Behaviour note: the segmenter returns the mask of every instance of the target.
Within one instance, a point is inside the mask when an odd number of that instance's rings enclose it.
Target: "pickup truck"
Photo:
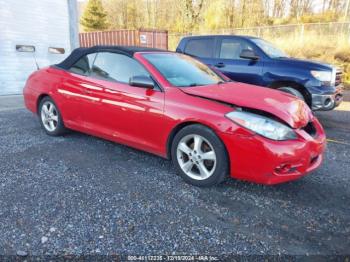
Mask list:
[[[260,38],[248,36],[228,35],[210,35],[206,36],[190,36],[182,38],[176,50],[177,52],[186,54],[194,57],[222,73],[232,80],[280,90],[291,94],[298,97],[306,102],[312,110],[331,110],[338,106],[343,100],[342,81],[342,72],[335,67],[329,64],[307,60],[292,58],[287,55],[272,44]]]

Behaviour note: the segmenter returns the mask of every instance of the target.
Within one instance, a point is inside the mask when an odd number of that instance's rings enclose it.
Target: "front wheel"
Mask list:
[[[303,94],[294,88],[290,87],[280,87],[282,88],[278,88],[278,90],[285,92],[297,97],[305,102],[305,98],[304,98]]]
[[[228,174],[229,168],[229,163],[227,153],[224,145],[222,142],[212,130],[204,126],[196,124],[185,127],[178,132],[175,137],[172,144],[172,160],[180,176],[187,182],[196,186],[212,186],[220,183],[224,181]]]

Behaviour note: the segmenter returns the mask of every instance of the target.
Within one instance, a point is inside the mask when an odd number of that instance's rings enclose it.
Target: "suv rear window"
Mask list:
[[[185,53],[190,55],[205,58],[210,58],[213,56],[214,44],[214,39],[206,38],[208,39],[192,39],[188,41],[184,51],[185,51]]]

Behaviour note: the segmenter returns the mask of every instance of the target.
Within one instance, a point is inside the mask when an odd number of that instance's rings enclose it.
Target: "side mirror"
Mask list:
[[[184,53],[180,48],[176,48],[176,51],[174,52],[180,53]]]
[[[240,55],[240,58],[248,59],[253,60],[257,60],[259,59],[259,55],[258,57],[253,50],[248,49],[244,49],[244,51],[243,49]]]
[[[131,77],[129,81],[129,85],[137,87],[147,88],[152,89],[155,87],[155,82],[148,76],[141,75],[139,76],[135,76]]]

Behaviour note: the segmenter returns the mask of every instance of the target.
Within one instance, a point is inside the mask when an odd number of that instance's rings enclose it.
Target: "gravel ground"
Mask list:
[[[53,138],[44,134],[36,117],[24,109],[7,109],[0,112],[0,255],[12,255],[21,250],[31,255],[54,254],[182,254],[204,253],[211,254],[349,254],[350,250],[350,113],[343,111],[318,113],[330,139],[323,166],[311,175],[297,181],[271,187],[232,180],[220,186],[202,189],[187,185],[175,173],[170,162],[161,158],[117,144],[82,134],[73,132],[63,137]]]

